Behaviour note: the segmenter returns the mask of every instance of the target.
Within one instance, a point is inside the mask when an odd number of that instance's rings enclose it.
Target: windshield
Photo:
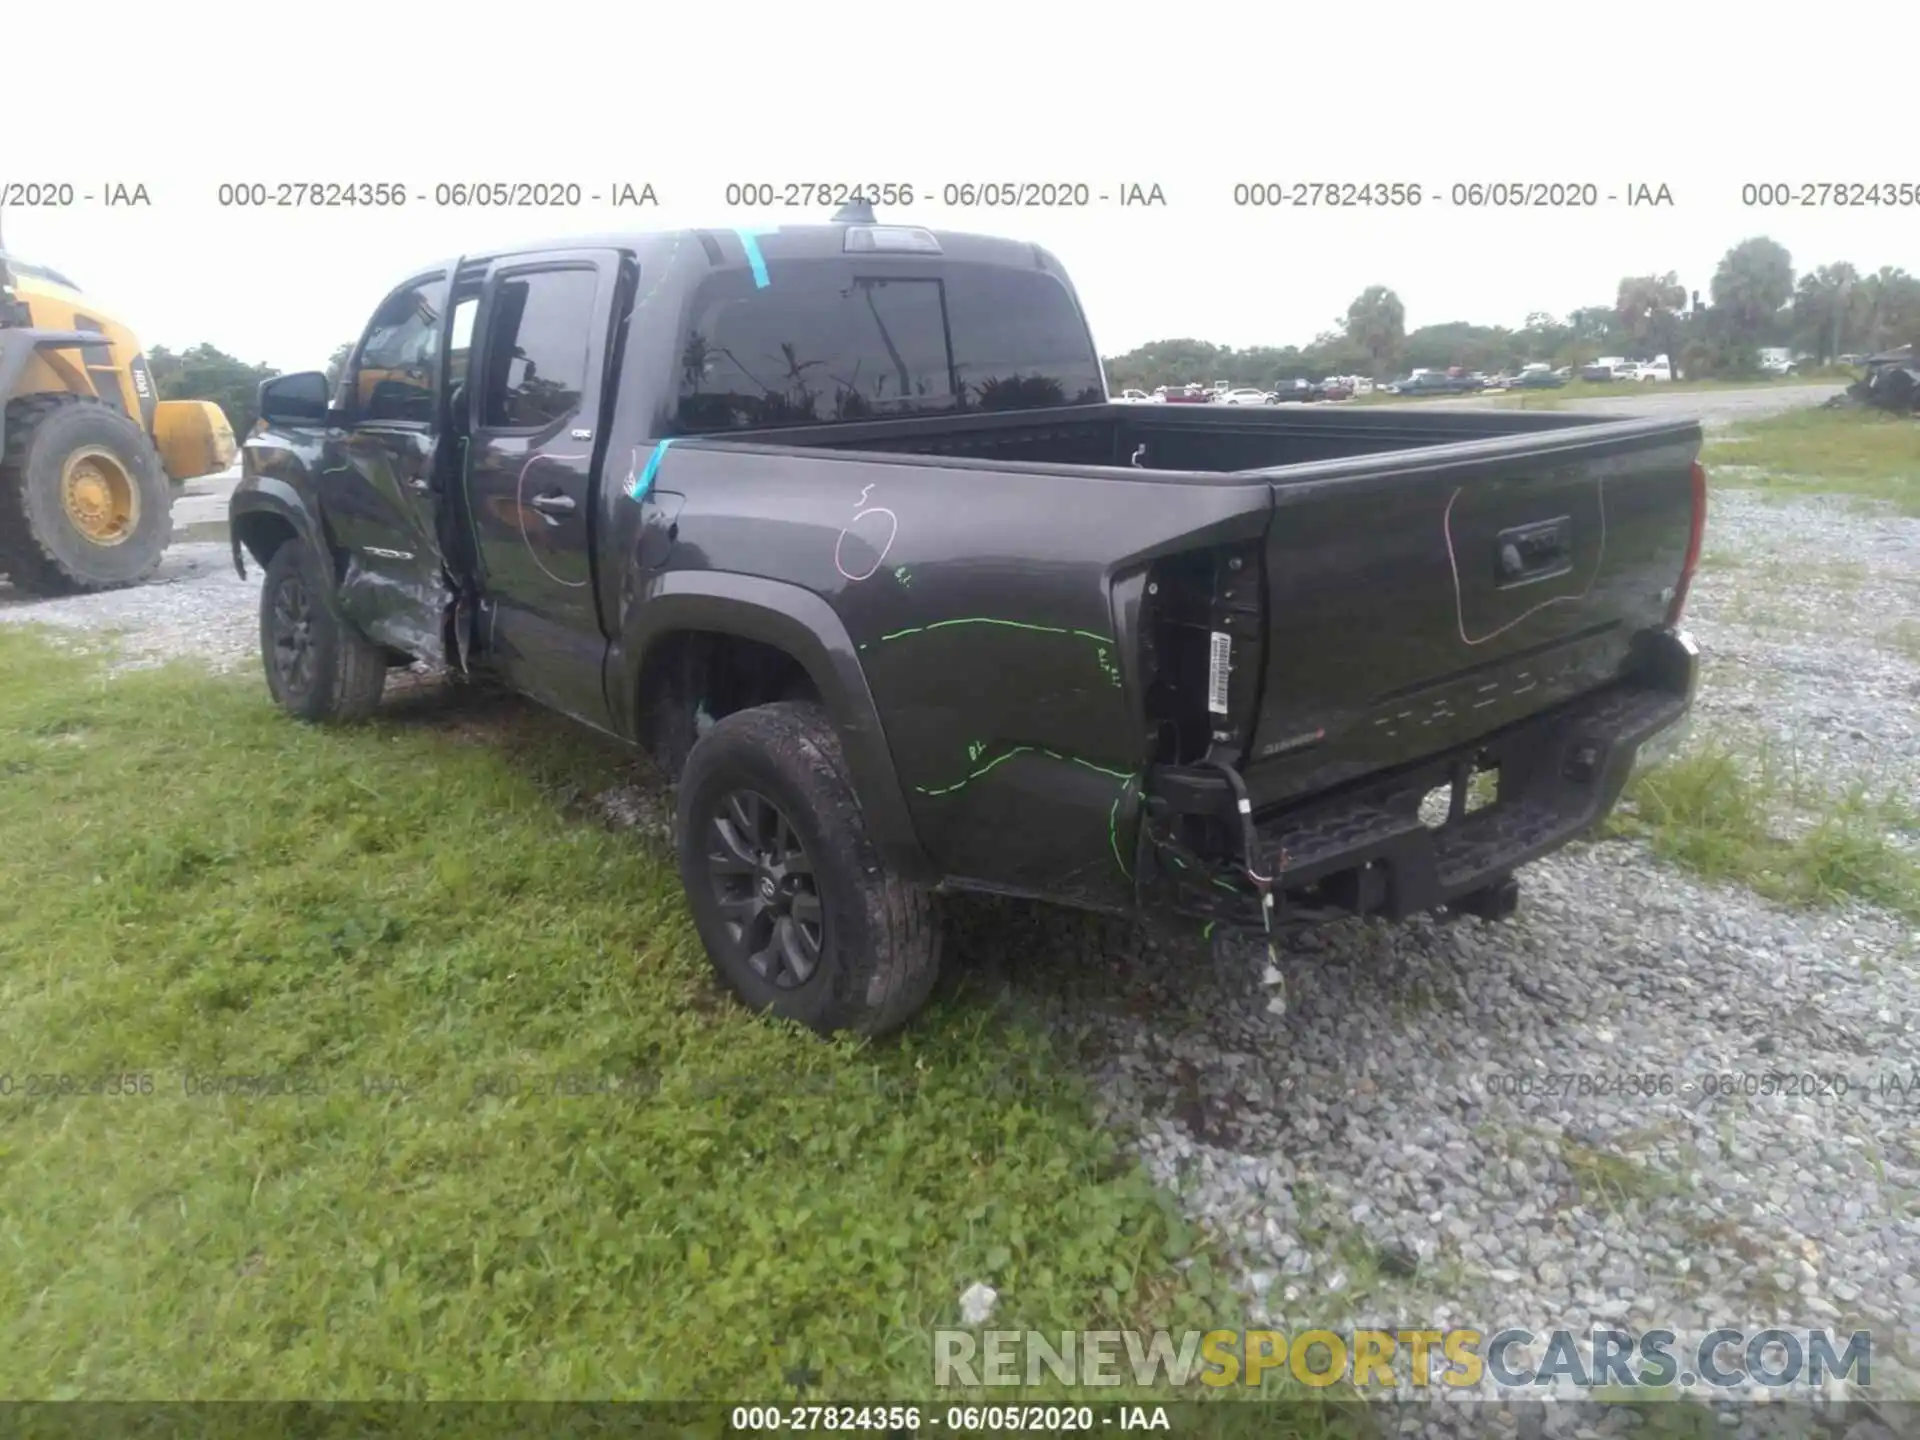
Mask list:
[[[745,269],[714,275],[696,294],[681,353],[677,433],[698,434],[745,428],[850,421],[908,415],[1028,409],[1103,402],[1105,397],[1098,360],[1078,309],[1063,284],[1047,273],[977,265],[945,265],[935,274],[917,276],[848,259],[783,266],[778,283],[760,288]]]

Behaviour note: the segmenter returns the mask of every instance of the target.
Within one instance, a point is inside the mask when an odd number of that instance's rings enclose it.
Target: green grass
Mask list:
[[[1749,422],[1710,437],[1701,455],[1715,484],[1782,495],[1835,494],[1891,503],[1901,513],[1920,517],[1920,422],[1874,411],[1807,408]],[[1715,466],[1731,467],[1715,478]]]
[[[957,1294],[976,1279],[1001,1290],[995,1326],[1048,1330],[1237,1324],[1233,1303],[1202,1256],[1187,1276],[1174,1267],[1198,1242],[1089,1118],[1086,1094],[1033,1026],[959,988],[897,1043],[833,1045],[741,1012],[709,978],[666,855],[585,819],[576,805],[625,763],[584,732],[515,707],[487,711],[396,705],[375,725],[339,733],[298,726],[270,710],[260,685],[182,669],[103,678],[91,662],[9,629],[0,651],[0,1039],[8,1090],[0,1099],[0,1393],[10,1398],[786,1398],[796,1371],[814,1374],[807,1398],[928,1398],[932,1328],[957,1323]],[[301,1075],[326,1093],[248,1098],[187,1096],[184,1074]],[[151,1076],[131,1094],[36,1094],[32,1076]],[[588,1094],[555,1094],[560,1076],[586,1077]],[[645,1077],[623,1093],[597,1093],[608,1077]]]
[[[1782,810],[1810,803],[1792,776],[1765,764],[1745,764],[1728,749],[1708,745],[1637,777],[1609,824],[1611,833],[1643,837],[1655,852],[1712,879],[1740,881],[1769,898],[1808,906],[1857,899],[1920,919],[1920,862],[1891,842],[1890,830],[1920,834],[1920,813],[1901,795],[1876,795],[1861,787],[1838,799],[1822,802],[1813,825],[1788,838],[1775,823]]]

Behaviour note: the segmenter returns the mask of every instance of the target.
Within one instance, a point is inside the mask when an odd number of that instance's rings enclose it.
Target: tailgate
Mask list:
[[[1451,749],[1621,676],[1629,669],[1636,634],[1664,624],[1689,546],[1693,505],[1692,469],[1702,437],[1697,422],[1619,421],[1294,470],[1275,477],[1275,509],[1265,547],[1266,643],[1246,784],[1256,804],[1269,804]]]

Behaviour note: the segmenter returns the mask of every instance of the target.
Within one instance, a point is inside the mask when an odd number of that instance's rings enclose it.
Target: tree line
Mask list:
[[[1789,250],[1769,237],[1753,237],[1731,247],[1719,261],[1705,297],[1687,290],[1675,272],[1621,278],[1612,304],[1578,308],[1562,317],[1536,311],[1518,329],[1456,321],[1405,329],[1405,305],[1389,286],[1370,285],[1329,328],[1304,346],[1258,346],[1238,349],[1189,338],[1156,341],[1104,361],[1112,390],[1201,381],[1220,381],[1269,389],[1293,380],[1357,374],[1385,380],[1414,369],[1459,366],[1491,373],[1530,363],[1577,366],[1607,354],[1642,359],[1665,353],[1687,378],[1738,378],[1760,374],[1760,350],[1779,345],[1826,365],[1844,354],[1873,353],[1920,341],[1920,278],[1894,266],[1865,275],[1847,261],[1824,265],[1796,276]]]
[[[159,399],[211,400],[219,404],[237,436],[244,439],[258,422],[257,390],[260,383],[283,373],[278,368],[262,363],[247,363],[209,344],[202,343],[177,352],[156,344],[146,355]],[[335,349],[326,366],[330,379],[336,378],[352,346],[343,344]]]
[[[1389,286],[1369,286],[1328,329],[1303,346],[1258,346],[1238,349],[1189,338],[1158,340],[1104,362],[1113,390],[1200,380],[1271,388],[1296,379],[1358,373],[1384,380],[1413,368],[1461,366],[1491,372],[1535,362],[1574,366],[1611,353],[1639,359],[1667,353],[1687,378],[1737,377],[1759,373],[1759,350],[1782,345],[1827,364],[1843,353],[1870,353],[1920,341],[1920,278],[1894,266],[1866,275],[1844,260],[1796,275],[1788,249],[1768,237],[1753,237],[1728,249],[1711,277],[1707,301],[1683,287],[1676,273],[1622,277],[1613,304],[1579,308],[1562,317],[1536,312],[1518,329],[1456,321],[1405,329],[1405,305]],[[220,403],[238,436],[246,437],[257,422],[257,386],[282,372],[266,364],[248,364],[204,342],[177,353],[157,345],[147,358],[161,399],[206,399]],[[336,379],[352,347],[341,344],[326,362],[329,379]]]

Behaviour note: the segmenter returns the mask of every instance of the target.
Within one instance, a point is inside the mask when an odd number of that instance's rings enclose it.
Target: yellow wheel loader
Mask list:
[[[139,343],[128,329],[88,302],[75,285],[56,272],[11,259],[0,250],[0,573],[28,594],[66,594],[136,584],[152,574],[171,538],[171,508],[177,483],[227,468],[238,448],[230,424],[218,405],[197,401],[160,401]]]

